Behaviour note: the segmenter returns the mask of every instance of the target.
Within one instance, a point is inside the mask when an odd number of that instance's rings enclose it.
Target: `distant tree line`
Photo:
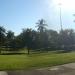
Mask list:
[[[39,20],[36,24],[37,30],[31,29],[30,28],[24,29],[22,31],[19,35],[15,36],[14,33],[15,32],[10,31],[6,31],[6,29],[2,26],[0,26],[0,52],[2,48],[9,51],[14,51],[12,50],[16,51],[17,49],[17,51],[23,49],[23,48],[27,48],[28,52],[29,55],[30,50],[37,51],[43,51],[58,50],[66,50],[64,51],[74,50],[75,48],[75,33],[73,29],[68,29],[62,30],[59,32],[58,32],[54,30],[47,29],[47,25],[48,26],[45,21],[46,20],[43,19]]]

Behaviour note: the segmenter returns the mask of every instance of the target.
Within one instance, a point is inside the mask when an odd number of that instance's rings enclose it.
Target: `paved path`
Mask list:
[[[6,72],[4,71],[0,71],[0,75],[75,75],[75,63],[69,63],[71,64],[67,64],[58,66],[45,68],[33,70],[27,71],[10,71]]]

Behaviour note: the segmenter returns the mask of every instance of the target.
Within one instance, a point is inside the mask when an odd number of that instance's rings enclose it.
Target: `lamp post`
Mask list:
[[[61,9],[62,3],[60,1],[59,6],[59,14],[60,26],[61,30],[59,31],[61,31],[61,35],[62,35],[63,28],[62,27],[62,16]],[[62,41],[63,41],[63,37],[61,36],[61,49],[64,49],[64,45]]]
[[[61,9],[61,5],[62,5],[60,1],[59,6],[59,10],[60,22],[61,32],[63,30],[62,25],[62,18]]]

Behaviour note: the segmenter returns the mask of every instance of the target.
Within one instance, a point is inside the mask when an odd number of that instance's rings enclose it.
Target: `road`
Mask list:
[[[19,70],[15,71],[0,71],[0,75],[75,75],[75,63],[69,63],[71,64],[66,64],[58,66],[50,67],[44,68],[33,70],[26,71],[22,70],[18,71]]]

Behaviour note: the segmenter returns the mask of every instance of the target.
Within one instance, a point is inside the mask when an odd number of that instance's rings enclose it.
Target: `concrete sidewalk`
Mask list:
[[[7,71],[9,72],[2,71],[1,70],[0,75],[75,75],[75,63],[69,63],[71,64],[66,64],[58,66],[51,67],[39,69],[26,71],[20,70],[22,71]]]

